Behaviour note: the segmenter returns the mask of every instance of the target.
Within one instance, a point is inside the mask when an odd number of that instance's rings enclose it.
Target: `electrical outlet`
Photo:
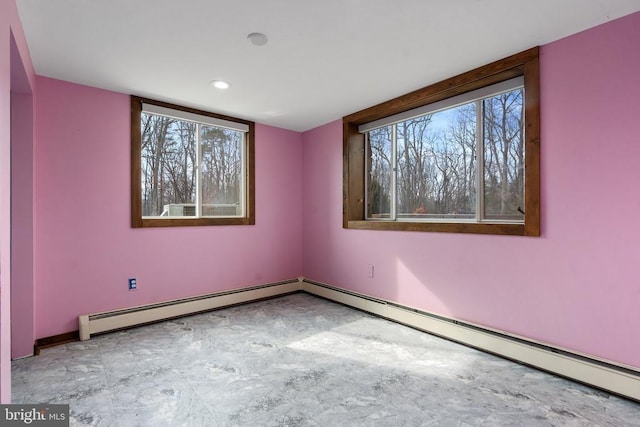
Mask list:
[[[369,264],[367,268],[367,274],[369,278],[373,278],[374,276],[374,266],[370,264]]]
[[[137,282],[135,278],[129,278],[128,281],[128,289],[131,290],[136,290],[137,288]]]

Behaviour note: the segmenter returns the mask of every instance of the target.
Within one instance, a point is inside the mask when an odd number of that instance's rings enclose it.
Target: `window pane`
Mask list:
[[[159,217],[184,216],[195,216],[195,194],[196,172],[194,165],[196,161],[195,141],[196,125],[192,123],[154,114],[142,113],[141,117],[142,149],[141,158],[142,202],[143,216]]]
[[[368,158],[367,175],[367,207],[366,218],[390,218],[390,208],[392,177],[392,142],[391,137],[392,127],[388,127],[380,128],[369,132],[367,140],[368,145],[367,150],[369,154]]]
[[[524,221],[524,144],[523,121],[523,90],[520,89],[498,95],[484,100],[484,213],[486,219],[492,219]]]
[[[475,218],[475,184],[476,180],[475,143],[475,103],[460,106],[410,120],[397,124],[397,206],[398,218],[428,219],[436,218]]]
[[[205,125],[201,125],[202,193],[201,192],[202,207],[201,216],[243,216],[242,189],[244,185],[242,165],[243,137],[242,132]]]

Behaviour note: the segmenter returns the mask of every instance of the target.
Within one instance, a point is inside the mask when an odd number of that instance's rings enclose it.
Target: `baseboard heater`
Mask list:
[[[81,340],[87,340],[93,335],[198,313],[301,291],[327,299],[487,352],[574,380],[640,402],[640,371],[636,368],[550,345],[519,336],[467,322],[463,322],[333,286],[299,277],[291,280],[258,286],[118,310],[79,316],[79,334]]]
[[[216,293],[152,304],[92,314],[79,315],[79,336],[82,341],[90,339],[91,335],[113,331],[208,311],[215,309],[273,297],[300,291],[301,278],[292,280]]]
[[[619,364],[592,356],[549,345],[511,334],[466,322],[459,321],[441,316],[321,283],[303,279],[301,286],[302,291],[353,307],[390,320],[490,353],[494,354],[598,388],[635,400],[640,402],[640,371],[633,367]]]

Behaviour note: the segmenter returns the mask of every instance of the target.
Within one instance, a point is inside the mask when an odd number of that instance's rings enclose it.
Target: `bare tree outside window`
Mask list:
[[[152,217],[192,216],[237,216],[242,196],[242,157],[243,137],[242,132],[192,122],[155,114],[141,113],[142,150],[141,158],[142,200],[143,216]],[[196,200],[198,188],[198,162],[197,143],[199,139],[201,148],[200,169],[201,212],[197,215],[196,210]]]
[[[524,157],[523,106],[523,90],[517,90],[498,95],[484,100],[484,213],[487,218],[500,219],[524,220]]]
[[[478,193],[482,193],[484,206],[482,219],[523,221],[524,186],[523,90],[518,89],[491,97],[413,118],[373,130],[368,132],[367,218],[393,218],[392,209],[396,210],[395,218],[414,219],[476,219],[479,207]],[[478,156],[480,156],[484,173],[482,177],[478,177]],[[478,140],[478,121],[483,129],[482,146]]]
[[[368,157],[368,178],[367,182],[368,186],[367,197],[367,217],[374,218],[390,218],[390,201],[392,197],[392,127],[383,127],[370,132],[368,136],[368,151],[370,154]]]
[[[473,103],[460,106],[397,124],[398,142],[398,217],[418,218],[475,217],[475,207],[475,109]]]
[[[236,209],[239,205],[242,198],[242,150],[243,144],[241,132],[217,127],[202,125],[201,129],[202,175],[202,216],[231,215],[236,215]]]
[[[195,171],[194,167],[195,159],[195,124],[157,115],[143,113],[141,121],[142,131],[142,170],[143,216],[161,216],[164,210],[164,206],[171,204],[195,204]],[[183,216],[195,215],[195,212],[188,212]]]

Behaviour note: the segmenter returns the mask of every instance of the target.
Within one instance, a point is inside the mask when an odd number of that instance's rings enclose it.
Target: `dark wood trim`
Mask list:
[[[205,226],[228,225],[251,225],[255,223],[250,221],[250,219],[245,217],[239,217],[237,218],[195,218],[191,219],[187,218],[177,218],[173,219],[169,218],[165,219],[147,218],[141,218],[141,224],[136,228],[174,227],[193,226]]]
[[[536,47],[503,59],[360,111],[343,117],[343,227],[353,229],[411,231],[448,232],[484,234],[540,236],[540,106],[539,83],[539,48]],[[519,76],[524,76],[525,93],[525,224],[472,223],[388,221],[365,220],[365,137],[358,132],[358,126],[373,121],[510,79]]]
[[[365,159],[365,139],[364,135],[359,133],[355,124],[345,122],[343,132],[347,140],[343,146],[344,150],[343,157],[343,227],[348,228],[349,221],[363,219],[365,215],[364,193],[365,191],[364,183]]]
[[[142,99],[132,96],[131,101],[131,185],[130,189],[131,193],[131,224],[132,228],[143,227],[142,219],[141,180],[141,125]]]
[[[248,120],[242,119],[208,111],[201,110],[189,107],[174,104],[142,97],[139,97],[132,95],[131,98],[136,99],[141,103],[156,105],[158,106],[176,110],[183,111],[195,114],[212,117],[220,119],[243,124],[251,126],[254,122]]]
[[[531,236],[540,236],[541,232],[540,225],[540,92],[539,69],[539,58],[537,55],[524,64],[525,90],[525,212],[525,226],[524,235]]]
[[[248,122],[249,126],[249,131],[246,136],[247,151],[246,154],[247,159],[246,178],[247,185],[246,204],[246,209],[244,221],[242,225],[255,225],[255,163],[256,159],[255,154],[255,122]]]
[[[37,339],[34,345],[34,355],[39,355],[41,349],[47,348],[60,345],[67,343],[79,341],[79,331],[75,331],[69,332],[53,336],[41,338]]]
[[[359,125],[422,106],[512,78],[523,75],[524,69],[524,64],[533,59],[538,59],[538,48],[536,47],[456,76],[398,97],[349,115],[344,117],[343,121]]]
[[[364,230],[381,230],[404,231],[437,232],[461,233],[484,234],[517,235],[525,235],[525,224],[519,224],[483,223],[427,222],[407,221],[362,220],[348,221],[348,228]]]
[[[131,95],[131,101],[131,228],[200,226],[239,225],[255,225],[255,122],[181,106]],[[245,137],[246,151],[246,172],[245,217],[229,218],[181,218],[177,219],[171,218],[142,218],[142,198],[140,190],[141,176],[141,135],[140,122],[143,103],[151,104],[173,109],[235,122],[248,125],[249,129]]]

